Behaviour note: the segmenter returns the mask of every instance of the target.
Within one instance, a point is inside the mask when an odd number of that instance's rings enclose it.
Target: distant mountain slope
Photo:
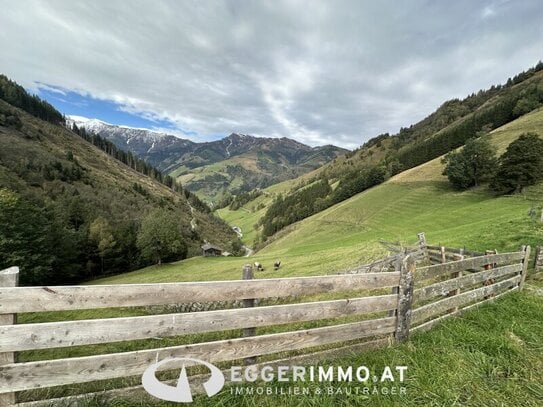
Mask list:
[[[324,247],[324,243],[330,241],[351,242],[357,239],[376,241],[380,238],[392,241],[413,241],[417,232],[426,231],[429,241],[454,246],[482,249],[497,248],[503,250],[516,250],[522,244],[541,245],[541,224],[529,217],[530,208],[535,204],[540,210],[543,203],[543,183],[527,188],[523,194],[516,196],[496,197],[483,187],[461,192],[454,190],[442,175],[443,165],[440,156],[428,162],[394,176],[382,184],[359,194],[297,223],[262,250],[262,254],[289,251],[291,247],[300,246]],[[489,139],[501,155],[507,146],[525,132],[536,132],[543,138],[543,107],[491,132]]]
[[[110,140],[120,148],[126,149],[172,176],[179,177],[189,190],[210,201],[215,201],[226,193],[237,193],[259,187],[263,187],[304,174],[323,165],[348,151],[334,146],[311,147],[291,139],[256,137],[234,133],[223,139],[210,142],[196,143],[173,136],[148,130],[112,125],[98,120],[75,116],[70,116],[67,125],[75,124]]]
[[[218,244],[229,250],[236,237],[230,227],[209,213],[192,210],[184,194],[176,192],[151,178],[137,172],[113,158],[64,127],[46,122],[30,115],[0,100],[0,207],[28,214],[30,223],[34,219],[42,222],[30,228],[36,232],[32,245],[23,242],[32,236],[13,235],[6,241],[2,233],[7,230],[6,225],[0,225],[0,266],[22,265],[23,282],[57,282],[76,281],[107,272],[122,272],[142,266],[146,262],[140,257],[136,242],[136,235],[142,219],[153,209],[163,208],[176,219],[187,247],[186,255],[192,256],[200,253],[199,245],[205,240]],[[20,250],[24,246],[31,250],[29,255],[19,259],[13,258],[15,244]],[[32,270],[43,274],[29,275],[24,264],[32,264]],[[25,218],[21,215],[13,221],[23,222]]]
[[[70,127],[75,123],[79,128],[83,127],[88,131],[92,132],[106,138],[114,143],[117,147],[131,152],[137,156],[144,159],[161,170],[167,172],[171,156],[179,157],[194,150],[196,143],[167,134],[148,130],[114,125],[95,119],[90,119],[79,116],[67,116],[67,126]]]
[[[260,138],[233,134],[220,141],[231,152],[230,157],[215,163],[193,168],[181,167],[171,174],[177,175],[179,180],[192,191],[212,202],[216,202],[232,194],[236,195],[257,188],[264,188],[282,181],[298,177],[324,165],[347,151],[333,146],[325,146],[312,148],[288,138]],[[217,144],[210,147],[215,149]]]

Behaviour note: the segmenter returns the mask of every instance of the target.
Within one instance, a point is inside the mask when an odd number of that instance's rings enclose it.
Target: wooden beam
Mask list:
[[[498,263],[502,263],[518,261],[523,259],[525,255],[524,252],[513,252],[511,253],[495,254],[466,259],[457,261],[417,268],[415,275],[415,281],[419,282],[426,279],[438,277],[447,274],[449,274],[460,271],[484,266],[485,264]]]
[[[428,259],[428,247],[426,239],[425,234],[424,232],[421,232],[417,235],[419,243],[419,247],[422,252],[424,258],[427,259]]]
[[[523,266],[521,273],[521,278],[519,284],[519,290],[522,290],[524,286],[525,281],[528,270],[528,266],[530,253],[531,249],[529,245],[527,246],[523,246],[524,257],[522,262]]]
[[[251,280],[254,278],[253,269],[250,264],[246,264],[242,270],[242,280]],[[256,335],[256,326],[247,326],[243,331],[243,337],[250,337]],[[243,306],[246,308],[255,308],[255,299],[243,299]],[[245,358],[244,363],[247,365],[251,365],[256,363],[256,356]]]
[[[110,354],[43,361],[7,364],[0,369],[0,393],[26,390],[56,386],[140,375],[150,364],[168,357],[180,357],[202,359],[212,363],[242,359],[253,356],[278,353],[393,333],[396,320],[389,317],[332,326],[244,338],[229,339],[211,342]]]
[[[21,287],[0,287],[0,313],[18,313],[68,310],[142,306],[189,303],[197,299],[201,302],[306,295],[320,293],[347,291],[392,287],[398,285],[399,273],[393,272],[369,273],[363,274],[263,279],[243,281],[239,280],[177,283],[100,285],[88,286]]]
[[[464,308],[460,308],[451,313],[446,314],[411,328],[411,331],[426,331],[432,328],[439,323],[448,318],[454,316],[460,315],[477,307],[485,303],[493,301],[513,291],[518,290],[518,285],[514,287],[509,289],[492,297],[483,300],[465,307]]]
[[[462,254],[466,256],[476,257],[484,255],[486,253],[467,250],[464,248],[457,248],[445,247],[446,252],[454,253],[458,254]],[[441,246],[427,246],[428,249],[432,251],[439,252],[441,251]]]
[[[477,283],[481,283],[492,278],[499,278],[511,274],[521,272],[523,265],[521,263],[509,265],[470,274],[456,278],[432,284],[425,287],[414,290],[414,301],[423,301],[439,297],[444,297],[451,291],[469,287]]]
[[[517,276],[511,278],[494,284],[469,291],[467,291],[456,296],[446,298],[414,309],[412,315],[412,323],[417,324],[429,318],[443,313],[449,309],[462,306],[470,302],[479,300],[491,294],[494,294],[503,289],[509,288],[519,283],[521,277],[517,275]]]
[[[401,265],[398,298],[395,335],[396,341],[401,342],[407,340],[409,336],[410,323],[411,319],[411,313],[413,297],[413,276],[415,269],[415,260],[411,256],[407,256],[403,260]]]
[[[44,349],[155,338],[162,338],[182,335],[235,329],[250,328],[299,322],[386,311],[396,308],[397,295],[378,296],[259,307],[196,312],[188,313],[116,318],[83,320],[0,326],[0,349],[14,351]]]
[[[321,351],[268,361],[254,365],[257,369],[267,366],[290,366],[309,365],[318,363],[324,360],[330,360],[351,355],[357,355],[363,352],[388,346],[391,342],[389,337],[387,337]],[[52,399],[31,401],[17,404],[17,407],[49,407],[57,405],[77,406],[79,402],[94,398],[98,398],[102,401],[118,400],[120,398],[137,398],[139,402],[142,397],[152,397],[142,388],[144,387],[140,385],[89,393],[81,394]],[[203,387],[194,384],[209,380],[209,374],[189,376],[193,393],[197,394],[203,391]],[[222,369],[227,383],[229,383],[231,369]],[[178,379],[168,381],[163,382],[170,385],[176,385]]]

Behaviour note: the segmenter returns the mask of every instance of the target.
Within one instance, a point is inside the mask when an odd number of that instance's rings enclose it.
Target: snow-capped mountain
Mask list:
[[[121,149],[128,150],[137,155],[150,160],[154,166],[160,163],[158,160],[147,156],[155,153],[159,155],[162,151],[172,149],[177,152],[185,150],[190,150],[195,143],[175,136],[146,129],[135,128],[124,126],[115,125],[96,119],[92,119],[80,116],[67,116],[67,126],[71,127],[74,124],[78,127],[97,134],[110,140]]]
[[[334,146],[311,147],[289,138],[276,138],[256,137],[243,134],[233,133],[223,139],[210,142],[197,143],[171,135],[150,130],[114,125],[99,120],[76,116],[67,116],[67,126],[71,127],[75,124],[79,128],[95,133],[111,141],[121,149],[129,151],[166,173],[182,177],[183,184],[193,191],[204,191],[200,195],[204,197],[214,197],[218,191],[231,190],[230,185],[235,184],[237,189],[246,190],[264,186],[303,174],[327,163],[348,151]]]

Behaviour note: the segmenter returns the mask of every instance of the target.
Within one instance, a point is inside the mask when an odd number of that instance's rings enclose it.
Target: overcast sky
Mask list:
[[[35,92],[39,92],[66,113],[76,113],[124,124],[158,128],[198,141],[213,139],[235,132],[266,136],[288,136],[311,145],[330,143],[352,148],[383,132],[393,133],[425,117],[447,99],[465,96],[474,91],[499,83],[543,59],[543,2],[539,0],[513,1],[319,1],[315,0],[295,1],[56,1],[0,0],[0,71]]]

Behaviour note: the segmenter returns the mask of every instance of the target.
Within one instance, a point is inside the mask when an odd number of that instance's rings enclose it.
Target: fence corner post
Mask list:
[[[254,278],[253,267],[249,264],[245,264],[242,269],[242,280],[251,280]],[[248,337],[255,336],[256,332],[256,328],[254,327],[243,328],[243,337]],[[243,299],[243,308],[251,308],[255,306],[255,299]],[[256,363],[256,356],[252,356],[254,357],[249,357],[244,359],[245,365],[252,365]]]
[[[425,259],[428,260],[428,252],[426,239],[425,234],[424,232],[420,232],[419,234],[418,232],[419,247],[422,251]]]
[[[527,246],[523,246],[522,249],[524,252],[524,257],[522,262],[523,266],[521,273],[521,278],[519,284],[519,290],[523,289],[527,273],[530,253],[530,247],[529,245]]]
[[[408,255],[402,261],[400,272],[397,312],[396,328],[395,333],[395,338],[397,342],[403,342],[409,338],[409,334],[411,318],[413,298],[414,280],[414,273],[416,265],[414,258]]]
[[[15,287],[18,285],[19,273],[19,267],[11,267],[7,269],[0,271],[0,287]],[[4,393],[0,395],[0,406],[14,406],[16,403],[16,393]],[[10,364],[15,362],[15,352],[0,352],[0,371],[2,365]],[[16,314],[0,314],[0,325],[12,325],[16,323]]]

